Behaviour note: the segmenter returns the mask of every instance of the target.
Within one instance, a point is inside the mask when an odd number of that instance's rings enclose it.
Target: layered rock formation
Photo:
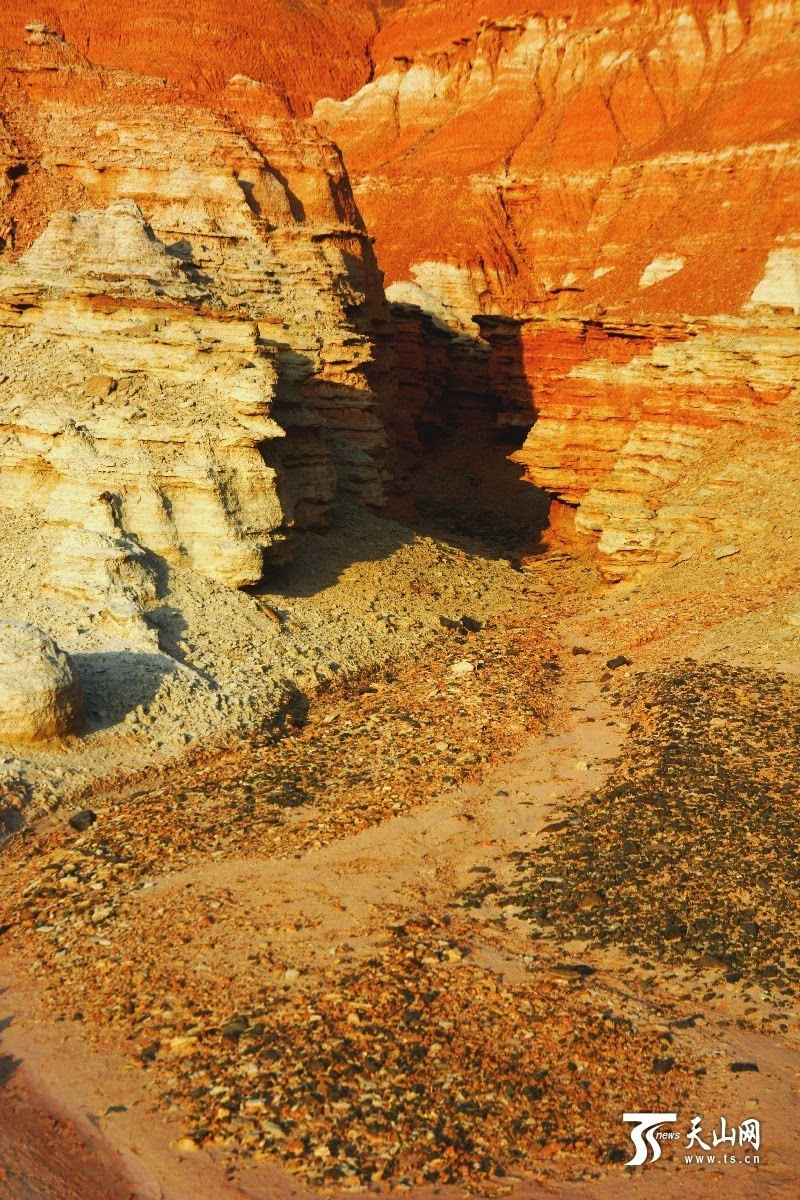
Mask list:
[[[17,93],[16,118],[25,131],[28,157],[6,208],[19,213],[21,200],[74,198],[79,211],[56,211],[30,248],[13,261],[37,227],[20,225],[0,268],[0,334],[4,338],[0,403],[2,504],[36,509],[46,520],[88,530],[98,497],[108,497],[118,526],[108,536],[126,538],[170,561],[185,557],[198,571],[237,587],[256,583],[269,563],[285,559],[291,529],[324,523],[338,487],[377,507],[384,499],[386,439],[372,384],[381,382],[372,349],[386,315],[379,276],[337,151],[312,129],[265,114],[237,84],[226,93],[223,113],[185,107],[168,88],[96,70],[56,36],[45,32],[24,55],[9,58],[3,89]]]
[[[522,5],[407,3],[375,39],[376,78],[346,101],[320,100],[314,119],[342,145],[360,205],[392,288],[406,289],[421,310],[467,325],[473,315],[490,350],[491,408],[499,423],[533,428],[519,456],[533,482],[578,508],[577,529],[598,536],[602,570],[615,579],[646,562],[675,559],[686,536],[709,533],[720,514],[712,483],[678,499],[688,481],[701,479],[732,424],[751,438],[772,437],[791,408],[779,403],[800,381],[791,348],[798,338],[800,238],[800,13],[795,2],[741,6],[725,1],[612,6],[604,3]]]
[[[611,579],[621,579],[642,564],[675,560],[697,542],[749,536],[746,506],[736,501],[737,518],[732,519],[731,493],[744,485],[736,469],[737,440],[763,445],[765,457],[775,453],[776,443],[794,438],[793,423],[798,387],[798,326],[791,316],[759,322],[744,317],[655,325],[559,320],[537,317],[521,321],[486,319],[482,324],[493,345],[490,367],[494,389],[508,397],[508,418],[533,425],[522,449],[514,456],[534,482],[578,508],[575,525],[580,532],[598,536],[599,568]]]
[[[16,0],[0,22],[0,39],[18,47],[22,31],[6,22],[33,19],[22,50],[8,51],[0,84],[0,229],[7,265],[22,256],[0,287],[13,337],[43,335],[73,356],[97,337],[93,374],[111,379],[107,397],[89,394],[89,360],[70,359],[102,420],[77,413],[101,470],[80,501],[103,491],[122,440],[110,415],[138,385],[141,436],[125,442],[125,495],[136,494],[128,453],[141,454],[159,504],[122,499],[117,534],[239,585],[258,578],[265,562],[282,559],[292,527],[323,522],[338,486],[377,506],[386,495],[386,426],[391,426],[393,472],[400,480],[429,431],[510,426],[532,431],[518,457],[533,482],[579,509],[577,528],[598,538],[603,570],[612,578],[680,552],[681,535],[662,518],[690,473],[702,473],[732,420],[758,438],[765,394],[783,396],[798,380],[784,353],[800,310],[800,49],[797,1],[739,6],[731,0],[612,6],[604,0],[509,7],[500,0],[423,0],[343,11],[330,3],[268,10],[286,19],[271,41],[253,39],[253,13],[219,13],[210,0],[188,18],[171,4],[138,6],[139,36],[125,44],[95,1],[37,14]],[[57,484],[53,452],[40,440],[35,469],[18,451],[11,497],[31,486],[48,515],[83,488],[67,471]],[[196,425],[170,400],[170,435],[148,423],[172,387],[185,397],[196,382]],[[103,215],[143,224],[127,249],[102,229]],[[683,529],[706,530],[714,512],[699,498]],[[361,210],[387,276],[388,311]],[[197,430],[214,426],[225,436],[199,447]],[[313,125],[290,120],[317,100]],[[175,34],[167,62],[157,38],[167,30]],[[89,44],[109,69],[95,68],[84,55]],[[14,414],[5,421],[9,438],[21,436]],[[167,83],[129,73],[132,69],[163,75]]]
[[[314,118],[341,144],[367,224],[376,234],[379,257],[389,281],[412,280],[435,297],[467,314],[531,308],[588,312],[598,304],[609,310],[704,315],[737,310],[761,280],[768,255],[795,237],[799,158],[797,4],[755,3],[744,11],[726,0],[691,7],[679,2],[616,6],[590,2],[568,7],[553,1],[538,6],[459,3],[409,4],[384,27],[374,43],[376,78],[346,102],[319,101]]]
[[[161,78],[189,94],[205,98],[218,92],[237,74],[259,86],[273,110],[305,113],[319,95],[345,97],[368,80],[370,69],[369,43],[378,27],[381,6],[361,0],[304,0],[300,4],[285,0],[243,0],[234,6],[221,0],[200,0],[188,7],[183,0],[120,0],[112,8],[103,0],[5,0],[0,11],[0,48],[16,49],[23,40],[34,46],[53,29],[73,46],[103,66]]]

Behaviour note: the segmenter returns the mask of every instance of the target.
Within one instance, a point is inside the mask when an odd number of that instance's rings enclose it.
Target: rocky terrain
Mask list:
[[[200,4],[8,0],[0,14],[0,1175],[0,1200],[291,1200],[346,1190],[433,1196],[598,1197],[795,1196],[797,1188],[798,970],[795,794],[800,656],[800,10],[787,3],[508,4],[495,0]],[[682,1142],[638,1170],[623,1112],[674,1112],[677,1126],[760,1123],[761,1161],[686,1161]]]

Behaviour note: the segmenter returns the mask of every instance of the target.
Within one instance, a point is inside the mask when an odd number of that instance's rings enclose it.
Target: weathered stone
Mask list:
[[[0,740],[11,743],[27,743],[61,738],[77,729],[83,716],[83,691],[69,658],[48,635],[33,626],[13,621],[3,621],[0,625]]]
[[[69,818],[68,823],[72,829],[78,832],[86,832],[96,821],[96,815],[93,810],[85,809],[74,814]]]
[[[69,57],[74,84],[55,109],[44,105],[41,125],[30,129],[47,172],[87,197],[80,211],[58,211],[19,261],[0,266],[0,335],[13,379],[0,387],[0,456],[4,485],[0,503],[39,513],[44,520],[84,529],[92,500],[105,491],[114,495],[122,530],[140,546],[237,588],[257,583],[271,564],[287,560],[294,529],[326,524],[337,489],[377,507],[385,498],[387,440],[373,384],[387,404],[392,393],[390,376],[381,374],[371,339],[386,314],[380,278],[337,150],[310,126],[253,112],[235,88],[229,98],[231,117],[164,103],[158,84],[115,77],[113,119],[77,83],[104,75],[78,56]],[[22,76],[35,106],[49,80],[43,58],[35,58]]]

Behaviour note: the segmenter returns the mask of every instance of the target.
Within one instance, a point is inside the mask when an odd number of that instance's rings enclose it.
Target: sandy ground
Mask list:
[[[159,670],[146,670],[148,693],[109,633],[79,619],[6,556],[5,594],[73,652],[87,687],[93,724],[85,739],[24,764],[9,754],[2,768],[14,810],[54,809],[6,848],[0,890],[0,1056],[0,1199],[5,1200],[228,1200],[311,1196],[320,1172],[309,1138],[293,1160],[279,1139],[265,1155],[248,1152],[235,1116],[192,1095],[164,1047],[186,1031],[185,1003],[204,1004],[208,1030],[253,1003],[253,987],[288,1001],[272,1030],[312,1081],[322,1069],[298,1019],[318,1006],[337,1027],[328,993],[341,977],[385,994],[400,922],[411,922],[418,937],[465,948],[443,979],[465,1011],[464,1037],[477,1036],[484,1021],[463,999],[491,988],[506,1038],[524,1037],[526,996],[544,1003],[554,1067],[553,1113],[575,1097],[588,1133],[573,1146],[560,1128],[501,1176],[469,1175],[463,1188],[409,1174],[399,1189],[415,1198],[474,1195],[635,1197],[794,1196],[800,1174],[795,1126],[800,1062],[796,998],[690,967],[542,929],[501,899],[514,886],[521,863],[602,787],[630,746],[633,715],[614,693],[635,697],[636,678],[686,658],[796,676],[800,667],[800,558],[784,529],[720,561],[704,550],[628,584],[607,588],[591,569],[588,548],[559,526],[519,571],[519,529],[503,531],[512,553],[468,540],[466,530],[480,528],[481,502],[454,523],[449,462],[440,487],[428,478],[430,520],[449,513],[450,528],[437,535],[355,513],[341,515],[333,532],[303,539],[296,562],[261,595],[232,594],[172,571],[150,620],[160,633]],[[760,1165],[685,1164],[677,1146],[666,1143],[660,1163],[627,1171],[630,1144],[620,1113],[647,1098],[686,1129],[692,1118],[762,1121]],[[84,884],[68,872],[78,853],[93,867],[100,917],[89,902],[70,925],[46,882],[53,868],[68,890]],[[236,1054],[215,1033],[190,1064],[199,1083],[236,1070]],[[586,1048],[596,1012],[611,1013],[629,1030],[617,1065],[601,1041],[593,1060]],[[275,747],[254,735],[254,725],[279,709],[294,713]],[[64,823],[74,805],[97,808],[99,823],[77,840]],[[568,1060],[573,1042],[587,1058],[588,1109]],[[485,489],[511,511],[519,479],[509,476]],[[663,1076],[646,1073],[652,1046],[678,1063]],[[485,624],[478,634],[441,627],[465,612]],[[33,531],[17,528],[3,534],[12,551]],[[168,994],[173,1008],[155,1016],[147,1007]],[[161,1045],[152,1062],[140,1058],[143,1041]],[[389,1030],[401,1048],[408,1037],[402,1022]],[[447,1080],[434,1058],[429,1087]],[[732,1072],[734,1062],[756,1062],[759,1071]],[[498,504],[484,515],[487,531],[498,521]],[[606,661],[621,654],[631,662],[611,671]],[[379,1171],[367,1188],[387,1190]],[[502,1081],[475,1081],[478,1093]],[[492,1136],[518,1137],[503,1124]]]
[[[253,916],[282,904],[286,927],[292,929],[292,914],[320,917],[310,938],[307,929],[289,936],[291,961],[313,971],[316,953],[333,943],[368,953],[376,912],[394,912],[424,903],[429,911],[445,905],[479,867],[507,870],[509,849],[541,835],[542,829],[557,818],[565,801],[600,781],[624,734],[624,725],[604,701],[589,670],[577,670],[566,682],[572,711],[481,783],[435,800],[409,814],[288,862],[233,862],[201,865],[190,873],[194,887],[225,888],[236,897],[236,920],[218,926],[217,953],[231,964],[244,952],[241,905]],[[112,1047],[88,1048],[81,1023],[67,1020],[53,1024],[44,1017],[40,998],[6,959],[3,965],[3,1009],[13,1016],[2,1033],[5,1058],[4,1102],[0,1111],[0,1196],[9,1200],[89,1200],[127,1196],[191,1200],[304,1196],[309,1190],[274,1166],[242,1166],[231,1179],[216,1153],[188,1148],[179,1124],[151,1111],[153,1080]],[[690,1052],[711,1065],[701,1094],[706,1111],[758,1114],[765,1140],[761,1167],[685,1168],[668,1159],[637,1174],[613,1165],[590,1183],[519,1183],[515,1196],[712,1196],[721,1185],[730,1196],[787,1196],[795,1194],[800,1165],[794,1126],[799,1056],[794,1048],[726,1024],[724,1010],[688,1034]],[[498,933],[481,913],[479,951],[488,968],[510,979],[530,968],[515,929]],[[607,996],[622,989],[641,1007],[642,1020],[657,1021],[664,996],[624,977],[624,962],[605,961],[596,989]],[[759,1060],[758,1075],[729,1075],[724,1067],[734,1059]],[[186,873],[166,878],[147,903],[158,904],[158,892],[187,885]],[[47,1153],[36,1152],[46,1131]],[[411,1195],[427,1196],[431,1189],[413,1189]],[[33,1147],[19,1159],[18,1147]]]
[[[532,563],[525,577],[544,595],[583,595],[569,613],[552,614],[560,673],[551,719],[510,758],[492,765],[475,779],[434,792],[398,815],[383,814],[356,831],[316,844],[300,836],[304,822],[320,822],[319,810],[293,812],[289,828],[297,831],[299,851],[275,857],[230,852],[165,866],[140,898],[140,935],[145,940],[189,893],[228,898],[214,915],[213,937],[206,951],[194,942],[175,948],[182,963],[233,982],[251,969],[254,928],[265,931],[275,963],[298,974],[298,1002],[324,985],[332,962],[367,963],[400,913],[426,913],[448,921],[470,947],[470,962],[515,989],[532,979],[553,982],[576,960],[595,969],[585,980],[566,974],[552,1006],[554,1028],[582,1021],[583,1006],[615,1008],[642,1030],[669,1028],[675,1055],[704,1069],[679,1096],[667,1076],[658,1098],[687,1125],[696,1113],[713,1125],[722,1113],[737,1121],[756,1115],[763,1129],[760,1165],[689,1165],[667,1144],[661,1162],[637,1170],[572,1155],[541,1172],[542,1161],[530,1162],[487,1190],[519,1196],[682,1196],[795,1196],[800,1170],[796,1133],[797,1082],[800,1077],[796,1011],[779,1031],[772,1019],[776,1002],[769,992],[747,994],[752,1006],[746,1019],[736,985],[718,987],[713,1001],[704,1001],[691,974],[628,958],[618,951],[533,938],[524,922],[493,905],[491,895],[477,908],[463,908],[460,898],[489,873],[500,887],[515,874],[513,853],[553,834],[570,803],[600,786],[626,743],[629,717],[609,696],[606,656],[626,652],[637,666],[657,666],[690,647],[696,657],[720,658],[720,611],[695,609],[696,630],[679,637],[673,624],[664,639],[647,634],[650,605],[662,620],[671,599],[649,582],[627,590],[586,592],[580,569],[554,552]],[[225,1145],[199,1147],[187,1137],[181,1104],[159,1104],[160,1077],[131,1059],[130,1047],[114,1026],[88,1028],[42,994],[47,975],[5,937],[2,959],[6,1104],[0,1107],[0,1147],[22,1140],[30,1150],[30,1166],[21,1173],[15,1152],[1,1152],[0,1197],[65,1200],[123,1195],[191,1200],[304,1196],[313,1192],[273,1159],[260,1163],[230,1155]],[[731,658],[751,662],[771,625],[742,588],[736,601],[743,611]],[[793,643],[780,624],[765,655],[790,670],[797,664]],[[463,1193],[448,1186],[414,1185],[403,1191],[419,1199]],[[337,711],[324,693],[311,706],[320,728]],[[80,1183],[87,1153],[101,1166],[90,1184]],[[730,1063],[757,1061],[758,1072],[732,1073]],[[615,1096],[620,1114],[629,1102],[622,1089]],[[46,1156],[40,1149],[43,1129],[51,1129]],[[617,1145],[630,1149],[621,1121]],[[575,644],[591,652],[573,655]]]

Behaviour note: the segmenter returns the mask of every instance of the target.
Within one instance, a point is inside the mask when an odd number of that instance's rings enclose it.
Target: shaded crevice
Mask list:
[[[538,552],[549,524],[550,496],[526,479],[524,468],[510,459],[523,444],[537,416],[531,386],[524,367],[518,322],[505,318],[479,316],[473,320],[481,335],[448,325],[445,318],[408,303],[392,303],[391,311],[398,397],[392,413],[386,413],[397,450],[395,489],[406,502],[402,515],[424,534],[478,540],[485,555],[520,559]]]

